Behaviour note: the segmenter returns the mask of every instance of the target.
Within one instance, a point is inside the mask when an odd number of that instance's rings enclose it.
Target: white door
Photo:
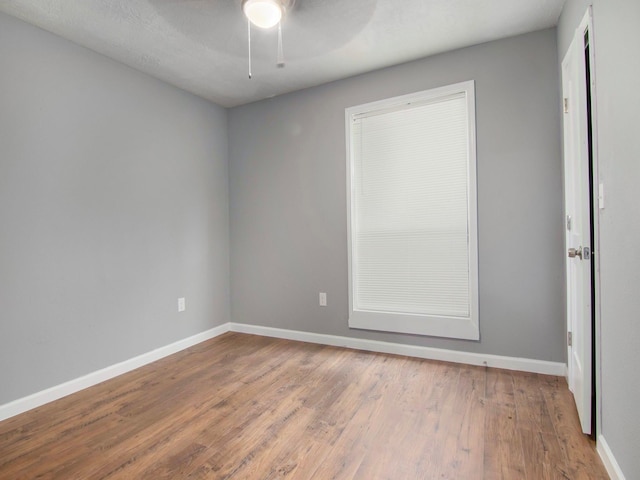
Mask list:
[[[569,387],[574,396],[583,432],[591,434],[592,356],[592,328],[591,237],[589,153],[587,94],[587,75],[585,57],[585,39],[584,34],[588,26],[588,22],[578,29],[571,45],[562,63],[562,75],[564,110],[563,118],[564,134],[564,175],[566,226],[565,232],[567,300],[568,356],[568,379]]]

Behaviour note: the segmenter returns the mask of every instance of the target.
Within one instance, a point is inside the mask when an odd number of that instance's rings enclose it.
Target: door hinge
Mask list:
[[[564,112],[565,114],[569,112],[569,100],[568,98],[564,98],[563,102],[563,106]]]
[[[568,332],[567,337],[567,342],[568,346],[572,347],[572,332]]]

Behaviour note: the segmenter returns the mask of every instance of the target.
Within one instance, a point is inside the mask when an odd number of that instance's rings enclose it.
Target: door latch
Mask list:
[[[568,257],[572,258],[579,257],[581,260],[583,257],[583,252],[582,247],[577,248],[579,249],[571,248],[569,248],[568,251]]]
[[[568,251],[568,257],[573,258],[578,257],[582,260],[590,260],[591,256],[591,252],[589,247],[580,247],[577,249],[573,248],[569,248]]]

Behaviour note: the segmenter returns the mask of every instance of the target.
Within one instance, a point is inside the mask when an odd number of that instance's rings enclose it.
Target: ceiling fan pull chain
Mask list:
[[[247,20],[248,28],[248,64],[249,70],[248,75],[249,79],[252,79],[251,57],[251,22],[248,18]]]
[[[277,67],[280,68],[284,68],[285,66],[283,48],[282,31],[281,22],[279,22],[278,25],[278,44],[277,63]]]

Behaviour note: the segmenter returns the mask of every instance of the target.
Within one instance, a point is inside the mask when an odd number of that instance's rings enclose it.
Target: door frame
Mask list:
[[[590,103],[591,145],[591,203],[590,207],[592,236],[591,240],[592,260],[591,314],[592,318],[592,349],[591,372],[592,389],[591,408],[591,436],[595,440],[601,430],[602,420],[601,381],[601,351],[600,347],[601,339],[600,266],[600,230],[599,213],[604,199],[600,197],[601,193],[601,184],[599,174],[597,114],[597,89],[595,73],[596,52],[594,39],[593,16],[593,8],[590,4],[574,34],[583,38],[581,43],[583,52],[585,47],[584,34],[588,32],[589,48],[589,88],[588,92]],[[570,328],[569,318],[565,317],[567,336]],[[567,343],[567,360],[569,362],[571,353],[570,348]],[[568,291],[564,301],[568,301]],[[564,255],[568,254],[565,247]]]

